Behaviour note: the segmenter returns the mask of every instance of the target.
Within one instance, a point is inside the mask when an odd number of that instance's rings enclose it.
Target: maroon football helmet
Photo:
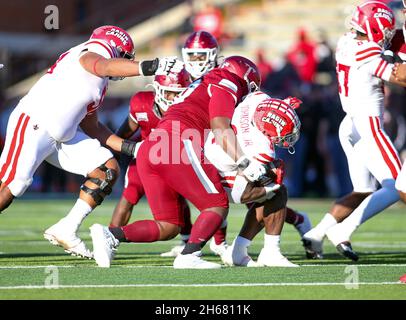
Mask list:
[[[198,31],[190,35],[186,41],[182,50],[182,56],[187,70],[191,75],[194,79],[198,79],[208,72],[217,67],[217,59],[219,51],[219,46],[217,40],[209,32],[203,31]]]
[[[223,62],[220,67],[229,71],[237,75],[246,81],[248,88],[249,93],[255,92],[260,89],[261,83],[261,76],[258,68],[255,63],[248,59],[244,57],[240,56],[231,56],[226,58]]]

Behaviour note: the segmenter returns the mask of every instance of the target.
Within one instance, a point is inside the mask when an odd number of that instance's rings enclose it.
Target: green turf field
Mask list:
[[[0,217],[0,299],[173,299],[177,300],[194,299],[406,299],[406,285],[398,283],[398,278],[406,272],[406,207],[399,203],[367,223],[353,236],[353,247],[360,255],[359,263],[354,264],[337,254],[330,242],[325,245],[325,261],[306,260],[298,235],[292,226],[286,224],[282,238],[282,249],[291,261],[300,264],[300,268],[287,269],[279,268],[233,268],[225,267],[219,270],[172,270],[172,258],[159,258],[159,253],[167,250],[179,240],[150,244],[124,244],[120,246],[116,259],[110,269],[99,269],[93,261],[76,258],[65,254],[61,248],[52,246],[42,238],[43,231],[66,214],[75,201],[18,201]],[[96,222],[108,225],[115,201],[105,203],[87,219],[81,230],[81,237],[91,246],[88,227]],[[291,201],[289,206],[308,212],[314,225],[330,207],[330,201]],[[243,208],[233,207],[229,216],[229,242],[233,240],[240,227],[244,214]],[[148,207],[142,202],[135,211],[134,218],[148,218]],[[262,246],[263,240],[262,234],[255,241],[250,251],[255,259]],[[211,254],[205,249],[207,259],[219,262],[219,258]],[[59,289],[45,288],[55,284],[54,279],[59,279]]]

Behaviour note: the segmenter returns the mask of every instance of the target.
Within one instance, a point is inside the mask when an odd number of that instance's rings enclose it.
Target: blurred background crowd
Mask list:
[[[358,1],[348,0],[216,0],[198,0],[192,1],[170,0],[97,0],[53,1],[59,12],[58,28],[49,30],[45,26],[47,0],[24,1],[16,0],[3,4],[0,13],[0,62],[6,66],[0,72],[0,151],[4,140],[8,116],[19,100],[62,52],[79,43],[87,40],[93,29],[100,25],[115,24],[128,30],[133,37],[136,47],[136,60],[158,56],[175,55],[181,57],[180,51],[187,36],[193,31],[207,30],[219,40],[222,56],[234,54],[244,55],[255,61],[260,69],[263,81],[262,90],[275,97],[296,96],[304,102],[298,112],[302,122],[301,137],[296,146],[296,154],[280,153],[287,165],[286,183],[291,197],[338,197],[352,191],[346,159],[339,142],[338,129],[344,115],[338,96],[334,56],[335,44],[339,37],[348,30],[348,20]],[[127,116],[129,100],[132,94],[145,88],[151,79],[134,78],[111,84],[108,95],[100,112],[100,119],[114,131]],[[406,122],[405,89],[393,86],[386,86],[385,127],[404,160],[406,156]],[[29,191],[33,194],[43,193],[56,194],[77,192],[83,178],[65,173],[47,164],[43,164],[35,176],[34,182]],[[384,1],[397,11],[400,27],[404,20],[401,11],[402,5],[399,1]],[[121,189],[118,185],[114,194],[121,194]]]

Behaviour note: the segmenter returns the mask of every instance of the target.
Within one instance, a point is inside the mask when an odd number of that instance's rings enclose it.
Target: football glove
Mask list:
[[[249,160],[246,156],[242,156],[237,162],[237,166],[239,170],[240,169],[243,174],[250,182],[254,182],[259,180],[262,176],[266,174],[266,168],[262,164],[257,161]]]

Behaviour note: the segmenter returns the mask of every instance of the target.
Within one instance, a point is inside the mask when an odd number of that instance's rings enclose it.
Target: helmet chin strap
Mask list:
[[[289,154],[294,155],[296,151],[294,147],[293,146],[289,146],[288,150]]]

